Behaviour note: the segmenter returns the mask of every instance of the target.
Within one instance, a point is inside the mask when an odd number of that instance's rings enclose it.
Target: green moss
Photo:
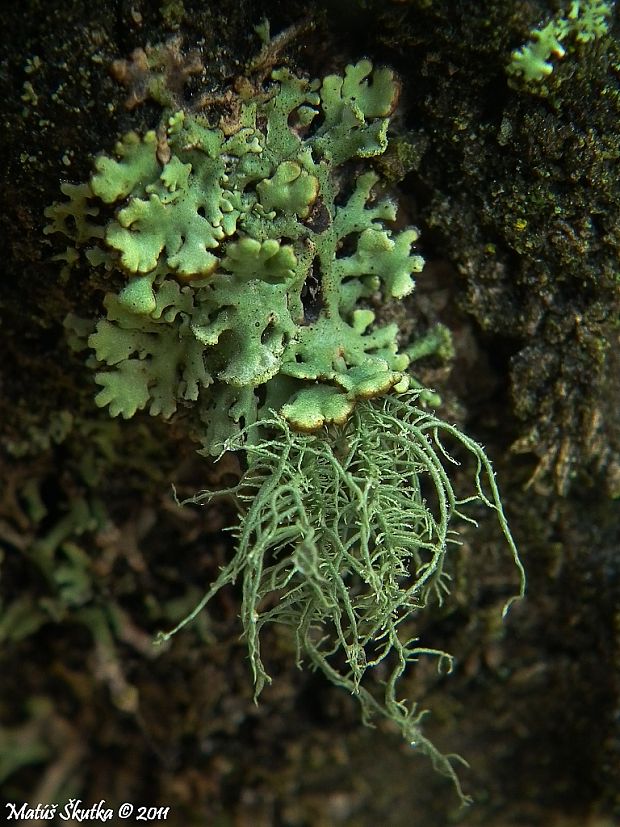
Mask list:
[[[620,293],[615,276],[620,249],[620,187],[616,168],[620,150],[618,69],[620,56],[611,16],[603,18],[610,29],[585,42],[575,29],[560,42],[567,53],[563,59],[552,59],[554,70],[540,84],[526,84],[515,74],[503,84],[500,74],[512,50],[541,19],[549,4],[490,2],[479,7],[438,0],[428,12],[422,12],[417,1],[398,20],[385,13],[383,39],[398,52],[405,66],[412,49],[418,55],[407,84],[418,91],[411,108],[420,137],[417,143],[428,148],[410,179],[419,199],[421,229],[439,259],[448,259],[460,274],[461,304],[497,346],[499,383],[508,375],[517,431],[512,449],[529,454],[534,481],[564,493],[586,485],[616,491],[620,458],[620,424],[616,390],[618,370],[616,321],[620,316]],[[573,4],[563,1],[558,15],[567,19]],[[582,4],[573,25],[595,4]]]

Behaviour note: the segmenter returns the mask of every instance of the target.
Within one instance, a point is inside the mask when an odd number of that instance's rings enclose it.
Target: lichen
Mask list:
[[[422,269],[422,258],[412,250],[419,233],[413,228],[391,229],[398,212],[394,199],[378,194],[378,174],[368,170],[354,178],[345,167],[352,159],[379,156],[386,150],[389,117],[397,101],[399,85],[390,69],[374,69],[366,59],[321,82],[302,80],[283,68],[272,72],[272,87],[262,96],[241,103],[238,131],[229,135],[182,111],[166,116],[165,132],[129,133],[117,144],[114,157],[99,155],[90,182],[65,190],[72,200],[49,207],[47,232],[61,232],[72,241],[73,258],[84,248],[88,259],[124,273],[128,284],[104,300],[107,314],[87,340],[96,358],[97,404],[127,418],[146,406],[152,414],[170,417],[183,402],[198,404],[206,451],[217,455],[223,442],[276,406],[297,429],[310,431],[348,417],[357,400],[407,388],[409,357],[398,349],[396,325],[377,325],[371,302],[400,300],[414,289],[413,275]],[[104,225],[96,217],[109,214],[104,205],[115,206],[115,216]],[[168,161],[159,160],[163,143]]]
[[[408,742],[431,755],[437,766],[458,784],[452,764],[433,747],[420,730],[421,712],[399,699],[398,681],[410,663],[425,655],[437,656],[441,667],[452,664],[449,654],[419,645],[410,627],[419,611],[445,595],[447,553],[456,540],[453,520],[473,521],[467,505],[476,500],[494,510],[518,568],[523,593],[523,572],[503,513],[490,464],[479,445],[417,405],[438,400],[407,372],[412,360],[432,354],[450,356],[449,333],[439,325],[417,342],[400,344],[397,323],[379,323],[376,311],[410,295],[424,261],[413,249],[419,234],[414,227],[397,228],[398,203],[382,191],[380,177],[368,162],[386,152],[390,117],[398,101],[399,84],[393,72],[362,60],[318,82],[299,78],[286,68],[273,70],[270,85],[239,83],[233,118],[216,127],[196,112],[167,110],[157,130],[123,137],[113,156],[99,155],[90,182],[67,192],[72,200],[48,208],[49,230],[69,237],[73,256],[121,277],[122,287],[104,298],[105,317],[94,325],[70,315],[65,323],[72,348],[88,348],[99,387],[96,404],[128,419],[141,409],[168,419],[182,409],[193,411],[193,426],[206,454],[240,453],[245,472],[235,488],[191,498],[204,503],[223,493],[234,496],[240,512],[235,551],[198,606],[163,641],[196,616],[222,587],[243,579],[242,619],[258,694],[268,677],[260,655],[260,631],[272,621],[293,628],[299,657],[359,698],[365,721],[378,714],[394,722]],[[473,491],[457,497],[446,469],[453,462],[446,443],[451,441],[474,457]],[[377,676],[385,670],[383,697],[364,677],[377,666]],[[261,66],[274,58],[266,44]]]
[[[506,70],[513,82],[540,89],[539,85],[552,73],[554,66],[551,57],[562,59],[567,52],[563,42],[572,38],[576,44],[588,43],[606,34],[609,27],[608,20],[612,12],[613,3],[608,3],[601,0],[572,0],[565,16],[558,14],[544,26],[532,30],[530,40],[521,48],[514,50]]]
[[[369,401],[360,403],[347,423],[313,436],[296,433],[282,415],[259,425],[272,435],[269,439],[243,441],[243,433],[226,446],[230,451],[245,448],[249,469],[237,486],[223,491],[205,491],[185,502],[208,503],[223,495],[235,497],[241,517],[235,531],[236,551],[195,609],[172,631],[159,635],[162,643],[195,618],[221,589],[241,579],[243,596],[241,617],[258,695],[269,678],[261,657],[260,643],[262,627],[275,622],[292,628],[295,636],[298,665],[309,664],[359,699],[365,722],[383,716],[396,724],[406,741],[431,756],[437,767],[459,784],[452,765],[423,735],[419,725],[425,713],[400,699],[399,680],[409,665],[427,655],[438,659],[438,668],[450,671],[453,658],[447,653],[420,645],[415,630],[416,617],[433,603],[442,603],[449,590],[448,559],[459,543],[453,520],[474,522],[469,509],[476,501],[495,511],[523,582],[523,570],[504,516],[492,469],[482,448],[453,426],[416,406],[419,392],[386,396],[380,404]],[[457,496],[448,473],[453,448],[464,449],[476,463],[473,491]],[[368,687],[367,672],[382,673],[382,699]]]

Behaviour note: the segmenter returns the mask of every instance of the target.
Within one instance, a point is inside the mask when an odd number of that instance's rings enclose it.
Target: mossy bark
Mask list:
[[[4,68],[0,78],[6,162],[2,186],[3,267],[0,283],[3,347],[0,402],[0,495],[1,603],[0,776],[6,801],[139,803],[172,807],[167,823],[205,825],[412,825],[610,824],[618,817],[617,778],[620,771],[620,574],[617,501],[618,397],[617,331],[619,294],[611,263],[618,257],[617,110],[617,45],[612,36],[557,63],[546,97],[508,87],[504,70],[510,54],[558,4],[511,2],[326,2],[310,9],[310,21],[281,53],[297,69],[319,77],[365,55],[396,68],[404,91],[392,153],[379,171],[399,185],[401,202],[421,228],[428,266],[400,324],[409,332],[442,321],[452,330],[456,353],[452,373],[429,361],[425,376],[447,400],[442,413],[485,444],[495,465],[509,519],[529,574],[529,596],[500,623],[501,606],[515,585],[510,561],[497,552],[500,536],[491,517],[467,532],[453,575],[453,597],[418,630],[423,644],[455,653],[457,669],[448,677],[421,663],[406,677],[412,694],[432,711],[425,731],[441,749],[466,756],[472,766],[460,778],[477,803],[463,814],[452,788],[386,728],[362,729],[355,700],[294,664],[294,646],[286,630],[268,629],[262,648],[273,681],[255,707],[244,642],[239,640],[240,595],[233,589],[217,596],[209,612],[162,650],[151,646],[154,633],[188,611],[231,554],[224,529],[236,519],[231,506],[179,510],[169,489],[174,482],[181,497],[237,478],[234,462],[213,466],[196,456],[182,420],[166,426],[145,415],[119,424],[93,406],[93,376],[65,344],[62,322],[68,312],[95,317],[108,284],[77,271],[63,281],[52,243],[42,234],[44,208],[58,197],[59,180],[84,181],[94,153],[109,148],[123,131],[153,127],[158,113],[151,103],[126,111],[126,92],[107,72],[112,61],[178,34],[201,51],[214,92],[223,91],[261,48],[253,27],[267,14],[274,33],[308,18],[303,2],[59,3],[29,1],[3,15]]]

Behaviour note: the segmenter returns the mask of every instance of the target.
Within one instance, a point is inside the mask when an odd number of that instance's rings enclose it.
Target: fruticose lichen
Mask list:
[[[403,395],[387,394],[380,402],[360,401],[345,426],[334,426],[317,435],[299,435],[281,415],[260,425],[269,428],[271,438],[244,442],[242,433],[228,448],[234,450],[245,449],[250,469],[236,487],[222,491],[205,491],[185,502],[207,503],[222,495],[235,497],[241,517],[235,531],[236,551],[195,609],[172,631],[159,636],[163,642],[196,617],[224,586],[243,580],[241,617],[258,696],[266,682],[271,682],[261,658],[260,633],[265,624],[280,623],[293,629],[299,666],[306,662],[359,699],[365,722],[383,716],[396,725],[407,742],[430,755],[437,768],[458,783],[451,764],[422,733],[419,725],[426,712],[400,698],[398,682],[409,665],[426,655],[437,659],[439,670],[452,671],[452,655],[420,644],[416,634],[416,616],[433,602],[442,603],[449,590],[448,551],[459,546],[458,532],[451,526],[454,518],[476,524],[466,507],[475,500],[495,511],[523,581],[523,571],[503,512],[492,469],[483,449],[459,430],[415,405],[420,392],[410,391]],[[475,459],[474,488],[467,496],[456,495],[445,465],[459,465],[447,451],[456,449]],[[365,678],[374,668],[383,673],[382,699]]]
[[[393,72],[364,60],[320,81],[307,81],[284,69],[273,70],[269,87],[239,84],[232,117],[216,128],[200,114],[168,110],[157,131],[124,136],[112,156],[100,155],[88,184],[62,186],[69,201],[49,207],[47,231],[64,233],[71,243],[61,258],[72,267],[84,256],[90,266],[123,275],[124,285],[104,298],[105,317],[94,324],[70,315],[65,324],[74,349],[89,347],[97,385],[96,404],[128,419],[141,409],[169,418],[181,409],[194,411],[194,428],[206,454],[240,451],[246,472],[232,490],[240,510],[235,552],[198,607],[178,628],[196,615],[216,592],[239,577],[243,582],[242,618],[258,693],[267,679],[259,648],[260,629],[268,622],[281,622],[295,630],[299,663],[307,661],[360,699],[366,719],[376,712],[394,721],[408,741],[431,754],[441,769],[454,778],[452,766],[419,732],[420,713],[399,699],[397,682],[409,663],[423,654],[436,655],[444,665],[452,661],[445,653],[418,646],[412,624],[417,613],[446,590],[445,560],[451,542],[458,543],[451,518],[474,520],[463,511],[475,499],[494,510],[522,575],[488,460],[479,445],[417,405],[434,398],[407,374],[410,358],[446,349],[445,332],[400,347],[398,325],[379,323],[375,310],[410,294],[424,261],[412,248],[419,235],[414,227],[396,228],[397,202],[382,191],[380,178],[368,162],[386,152],[389,119],[398,101],[399,85]],[[446,469],[452,462],[446,442],[466,449],[476,462],[473,490],[465,497],[456,495]],[[378,664],[386,676],[383,701],[363,679]],[[193,501],[210,500],[222,492],[206,492]]]

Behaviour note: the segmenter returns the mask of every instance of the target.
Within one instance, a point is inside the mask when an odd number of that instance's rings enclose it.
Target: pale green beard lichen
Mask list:
[[[235,552],[194,612],[176,627],[181,629],[222,587],[242,579],[242,619],[258,694],[268,678],[260,654],[260,629],[273,621],[291,627],[296,637],[299,663],[308,663],[360,699],[365,721],[377,714],[394,722],[408,742],[423,749],[457,783],[452,766],[419,732],[422,713],[400,700],[397,683],[410,663],[427,654],[450,666],[451,656],[416,643],[415,616],[447,591],[446,554],[459,540],[452,519],[474,521],[463,509],[475,499],[495,511],[523,581],[523,572],[503,514],[491,467],[482,449],[458,430],[415,406],[436,398],[406,372],[412,359],[450,351],[445,329],[438,325],[422,339],[399,347],[397,324],[379,324],[374,310],[410,295],[423,262],[412,248],[419,235],[413,227],[396,230],[397,203],[381,191],[378,173],[362,164],[386,151],[389,119],[399,96],[394,73],[362,61],[320,82],[301,79],[286,70],[273,71],[271,87],[238,97],[237,123],[225,132],[196,115],[168,111],[157,132],[125,135],[113,157],[100,155],[89,183],[61,188],[70,201],[48,207],[48,233],[63,233],[72,243],[59,257],[70,267],[83,263],[125,275],[124,287],[104,297],[105,317],[94,324],[71,315],[65,322],[71,347],[92,350],[89,361],[100,389],[95,402],[128,419],[142,409],[169,419],[181,408],[193,413],[193,426],[206,454],[239,451],[246,473],[232,491],[240,510]],[[457,497],[446,469],[452,462],[445,442],[474,458],[473,491]],[[366,675],[381,663],[384,696]],[[224,492],[205,492],[191,501],[207,502]]]
[[[298,666],[308,663],[360,699],[365,722],[380,715],[394,722],[406,740],[432,757],[437,767],[458,783],[451,764],[421,733],[419,723],[425,713],[401,700],[398,682],[408,665],[423,656],[433,656],[450,671],[452,656],[419,644],[414,623],[419,612],[447,596],[450,577],[444,570],[450,550],[459,547],[458,532],[451,526],[454,518],[474,523],[466,507],[476,500],[495,511],[522,579],[524,574],[504,516],[492,469],[481,447],[454,427],[415,406],[418,392],[387,396],[380,402],[360,402],[348,422],[316,436],[294,433],[283,416],[262,424],[273,436],[246,445],[249,469],[236,487],[221,492],[205,491],[187,502],[209,502],[223,494],[235,496],[241,517],[235,532],[237,550],[195,610],[161,640],[167,639],[195,617],[221,588],[241,578],[243,598],[241,616],[258,695],[268,678],[260,653],[260,632],[267,623],[283,623],[295,632]],[[456,463],[447,449],[466,452],[476,463],[472,490],[465,496],[456,495],[445,466]],[[384,686],[381,699],[364,678],[367,672],[381,665]],[[245,445],[241,437],[227,448],[240,449]]]

